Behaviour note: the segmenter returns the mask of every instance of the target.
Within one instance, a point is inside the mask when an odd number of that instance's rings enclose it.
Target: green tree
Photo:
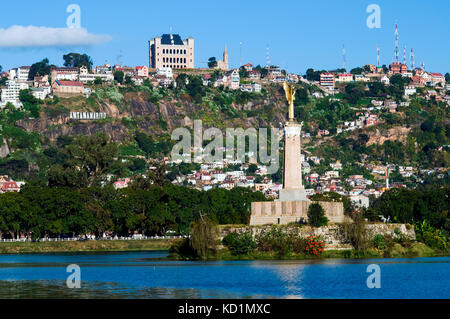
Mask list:
[[[28,77],[28,80],[33,80],[36,75],[42,76],[46,75],[50,75],[52,65],[51,67],[49,64],[49,60],[46,58],[41,61],[33,64],[31,65]]]
[[[19,99],[23,104],[25,110],[30,112],[33,117],[35,118],[39,118],[40,114],[40,106],[41,102],[32,95],[32,91],[29,89],[25,90],[21,90],[19,93]]]
[[[445,76],[446,83],[450,84],[450,73],[446,73]]]
[[[216,223],[212,221],[206,217],[201,216],[199,220],[192,224],[190,232],[190,244],[193,249],[200,258],[204,260],[211,254],[215,254],[217,249],[218,229]]]
[[[64,66],[69,67],[76,67],[81,68],[79,67],[86,66],[90,72],[91,68],[92,69],[93,62],[91,58],[91,57],[86,54],[72,53],[70,53],[63,56],[64,64]]]
[[[217,67],[217,62],[215,57],[210,57],[208,60],[208,66],[209,68],[213,68]]]
[[[249,76],[249,74],[247,70],[243,67],[242,66],[239,70],[239,75],[241,79],[244,78],[248,78]]]
[[[123,83],[125,75],[123,71],[115,71],[113,75],[114,75],[114,77],[115,81],[116,81],[121,84]]]
[[[345,88],[345,92],[346,98],[351,104],[356,104],[360,98],[364,97],[365,95],[365,84],[363,83],[357,82],[353,82],[348,84]]]
[[[314,227],[318,227],[325,226],[328,224],[328,219],[325,215],[325,212],[322,206],[318,203],[312,203],[309,207],[307,213],[308,219],[308,223]]]
[[[75,137],[73,143],[69,144],[62,150],[65,160],[64,165],[57,165],[51,168],[48,172],[50,186],[56,186],[84,187],[98,184],[105,179],[105,174],[111,171],[115,164],[118,153],[118,144],[110,142],[109,136],[104,133],[98,133],[92,136],[79,136]]]
[[[355,67],[357,68],[353,68],[350,72],[352,74],[357,75],[362,74],[363,70],[364,72],[363,68],[359,67]]]

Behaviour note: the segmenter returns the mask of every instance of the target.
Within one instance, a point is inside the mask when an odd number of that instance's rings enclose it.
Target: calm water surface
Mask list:
[[[316,261],[224,261],[211,262],[167,261],[156,259],[167,256],[165,252],[134,252],[130,253],[64,254],[32,255],[0,255],[0,298],[267,298],[450,298],[450,257],[426,258],[353,260],[343,259]],[[66,267],[70,264],[78,264],[81,268],[81,289],[69,289],[66,285],[67,274]],[[366,271],[369,264],[378,264],[381,269],[381,289],[369,289],[365,283],[369,275]]]

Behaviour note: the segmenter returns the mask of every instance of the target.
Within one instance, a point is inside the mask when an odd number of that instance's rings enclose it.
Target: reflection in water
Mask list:
[[[286,298],[296,299],[303,298],[301,294],[301,286],[303,277],[304,265],[285,264],[285,265],[279,264],[281,265],[276,265],[273,269],[282,282],[287,294]]]
[[[297,261],[225,261],[211,262],[158,260],[154,258],[164,257],[164,253],[140,252],[128,253],[80,254],[0,255],[0,298],[135,298],[179,298],[183,299],[218,298],[422,298],[450,298],[450,277],[448,273],[449,257],[397,259]],[[380,264],[383,278],[382,289],[368,289],[366,284],[367,276],[367,264]],[[67,274],[66,267],[70,264],[78,264],[81,268],[82,289],[69,289],[66,285]]]
[[[65,281],[43,281],[0,281],[0,299],[132,299],[193,299],[216,298],[224,299],[243,298],[250,298],[250,296],[237,296],[234,294],[216,290],[194,289],[179,289],[156,287],[149,287],[138,289],[123,286],[117,283],[97,282],[85,282],[80,289],[68,289]]]

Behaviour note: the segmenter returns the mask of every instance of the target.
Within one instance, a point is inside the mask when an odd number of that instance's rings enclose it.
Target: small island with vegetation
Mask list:
[[[329,225],[323,209],[318,203],[311,204],[308,210],[308,224],[294,223],[286,225],[269,225],[259,226],[237,225],[219,225],[209,218],[203,216],[191,226],[190,237],[176,243],[171,247],[169,258],[187,260],[244,260],[285,259],[360,258],[423,257],[445,256],[449,254],[448,218],[446,218],[446,211],[436,216],[432,210],[441,206],[448,207],[448,189],[439,189],[422,192],[400,189],[387,192],[368,209],[363,211],[356,211],[346,202],[346,219],[344,223]],[[398,223],[380,223],[375,216],[384,212],[391,212],[387,214]],[[321,194],[321,200],[340,197],[337,193]]]

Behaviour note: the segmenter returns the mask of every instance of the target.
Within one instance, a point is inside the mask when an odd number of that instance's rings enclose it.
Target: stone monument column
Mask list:
[[[292,84],[284,83],[284,88],[286,93],[286,97],[289,103],[289,121],[285,124],[284,131],[284,141],[283,188],[279,194],[279,201],[307,201],[306,193],[302,184],[301,137],[302,124],[297,123],[294,117],[294,109],[295,89]]]

